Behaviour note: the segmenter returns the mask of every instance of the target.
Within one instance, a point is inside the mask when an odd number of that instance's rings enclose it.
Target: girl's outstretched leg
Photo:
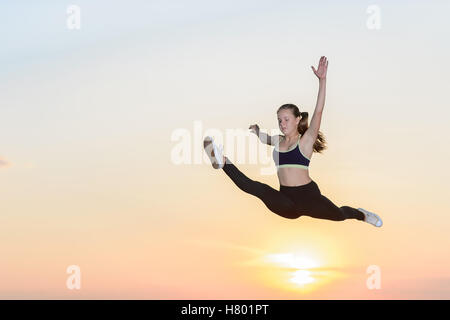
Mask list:
[[[308,212],[304,215],[320,219],[324,219],[336,221],[342,221],[348,219],[355,219],[364,221],[365,215],[360,211],[354,208],[348,206],[344,206],[338,207],[331,201],[326,197],[321,194],[317,196],[308,200],[309,204]]]
[[[223,170],[242,191],[255,196],[262,200],[268,209],[277,214],[285,218],[292,219],[297,219],[300,215],[293,201],[283,193],[273,188],[266,184],[250,179],[245,175],[225,156],[226,161]]]

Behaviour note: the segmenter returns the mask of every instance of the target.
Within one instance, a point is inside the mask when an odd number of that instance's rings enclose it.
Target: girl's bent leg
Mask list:
[[[255,196],[262,200],[268,209],[277,214],[285,218],[292,219],[298,218],[301,214],[298,214],[293,201],[284,194],[266,184],[256,181],[250,179],[246,176],[227,158],[223,170],[240,189],[245,192]]]

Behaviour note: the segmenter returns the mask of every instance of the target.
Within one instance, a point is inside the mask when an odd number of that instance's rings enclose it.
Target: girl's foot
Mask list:
[[[368,211],[362,208],[358,208],[358,210],[365,214],[365,219],[364,221],[373,225],[377,227],[381,227],[383,224],[383,223],[380,217],[376,214]]]
[[[214,169],[222,169],[225,163],[225,156],[223,156],[223,149],[222,145],[218,146],[214,143],[213,138],[209,136],[206,136],[204,140],[204,149],[211,161]]]

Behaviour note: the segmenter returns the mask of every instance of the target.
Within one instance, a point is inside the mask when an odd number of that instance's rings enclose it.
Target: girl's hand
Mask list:
[[[328,64],[327,58],[324,56],[323,55],[320,59],[318,69],[316,70],[312,65],[311,67],[314,73],[319,79],[320,80],[326,79],[327,70]]]
[[[252,125],[250,125],[249,130],[250,128],[251,132],[257,134],[255,135],[259,135],[259,126],[256,124]]]

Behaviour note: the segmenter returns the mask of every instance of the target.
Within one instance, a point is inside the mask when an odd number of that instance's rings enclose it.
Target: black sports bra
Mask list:
[[[292,147],[286,151],[282,151],[276,150],[276,145],[273,151],[273,158],[277,167],[277,168],[288,167],[295,167],[303,169],[308,169],[310,161],[306,156],[304,156],[300,149],[299,143],[300,135],[296,145]]]

